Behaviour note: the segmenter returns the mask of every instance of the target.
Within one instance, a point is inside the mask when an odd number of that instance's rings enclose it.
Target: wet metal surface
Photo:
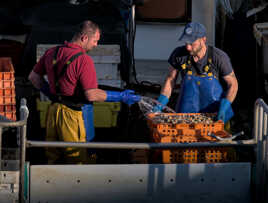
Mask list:
[[[68,167],[60,165],[39,165],[31,166],[30,183],[30,192],[31,202],[35,203],[44,202],[62,202],[66,203],[77,202],[81,203],[86,202],[114,202],[118,203],[145,202],[163,203],[180,202],[186,203],[191,202],[208,203],[223,202],[227,203],[250,202],[250,183],[251,163],[218,163],[216,164],[144,164],[122,165],[69,165]]]

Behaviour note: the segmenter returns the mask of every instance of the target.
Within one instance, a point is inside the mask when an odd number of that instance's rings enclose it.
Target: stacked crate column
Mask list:
[[[14,80],[15,82],[14,72],[14,68],[10,57],[0,57],[0,115],[4,116],[9,119],[15,121],[16,121],[16,104],[15,89],[15,85]]]

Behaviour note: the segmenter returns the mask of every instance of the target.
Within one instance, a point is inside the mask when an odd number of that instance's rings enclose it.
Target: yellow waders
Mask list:
[[[50,105],[47,115],[46,130],[46,141],[54,141],[75,142],[86,142],[86,134],[82,115],[82,111],[73,110],[69,108],[62,104],[56,103]],[[91,160],[89,156],[86,148],[74,148],[68,147],[70,148],[47,148],[46,152],[49,164],[83,164],[92,163],[92,158]]]
[[[224,126],[224,130],[229,133],[232,134],[231,129],[231,121],[227,121]]]

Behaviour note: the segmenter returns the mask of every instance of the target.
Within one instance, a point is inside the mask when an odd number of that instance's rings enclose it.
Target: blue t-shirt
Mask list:
[[[180,73],[182,69],[181,65],[187,62],[188,59],[192,60],[191,61],[193,74],[197,74],[199,75],[203,73],[204,72],[204,68],[208,63],[208,46],[205,56],[200,60],[196,62],[195,63],[192,56],[189,57],[189,52],[187,51],[185,46],[181,46],[183,47],[177,47],[171,54],[168,60],[169,64],[174,68],[180,71]],[[210,54],[212,58],[212,73],[218,78],[222,85],[222,83],[223,77],[231,73],[233,70],[230,59],[227,54],[223,51],[215,47],[212,47],[212,54]],[[184,77],[183,73],[181,77]]]

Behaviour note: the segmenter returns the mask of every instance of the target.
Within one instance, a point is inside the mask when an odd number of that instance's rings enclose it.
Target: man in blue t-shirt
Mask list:
[[[186,25],[182,34],[179,40],[185,43],[185,46],[177,47],[171,54],[168,60],[169,64],[171,65],[169,73],[161,90],[161,93],[158,99],[160,104],[155,106],[153,110],[154,112],[161,111],[162,109],[168,102],[179,73],[181,74],[182,80],[180,91],[176,106],[176,112],[181,113],[218,113],[217,118],[226,122],[232,118],[233,114],[231,104],[235,99],[238,89],[238,83],[231,64],[230,59],[225,52],[215,47],[210,46],[206,44],[206,29],[201,23],[191,22]]]

